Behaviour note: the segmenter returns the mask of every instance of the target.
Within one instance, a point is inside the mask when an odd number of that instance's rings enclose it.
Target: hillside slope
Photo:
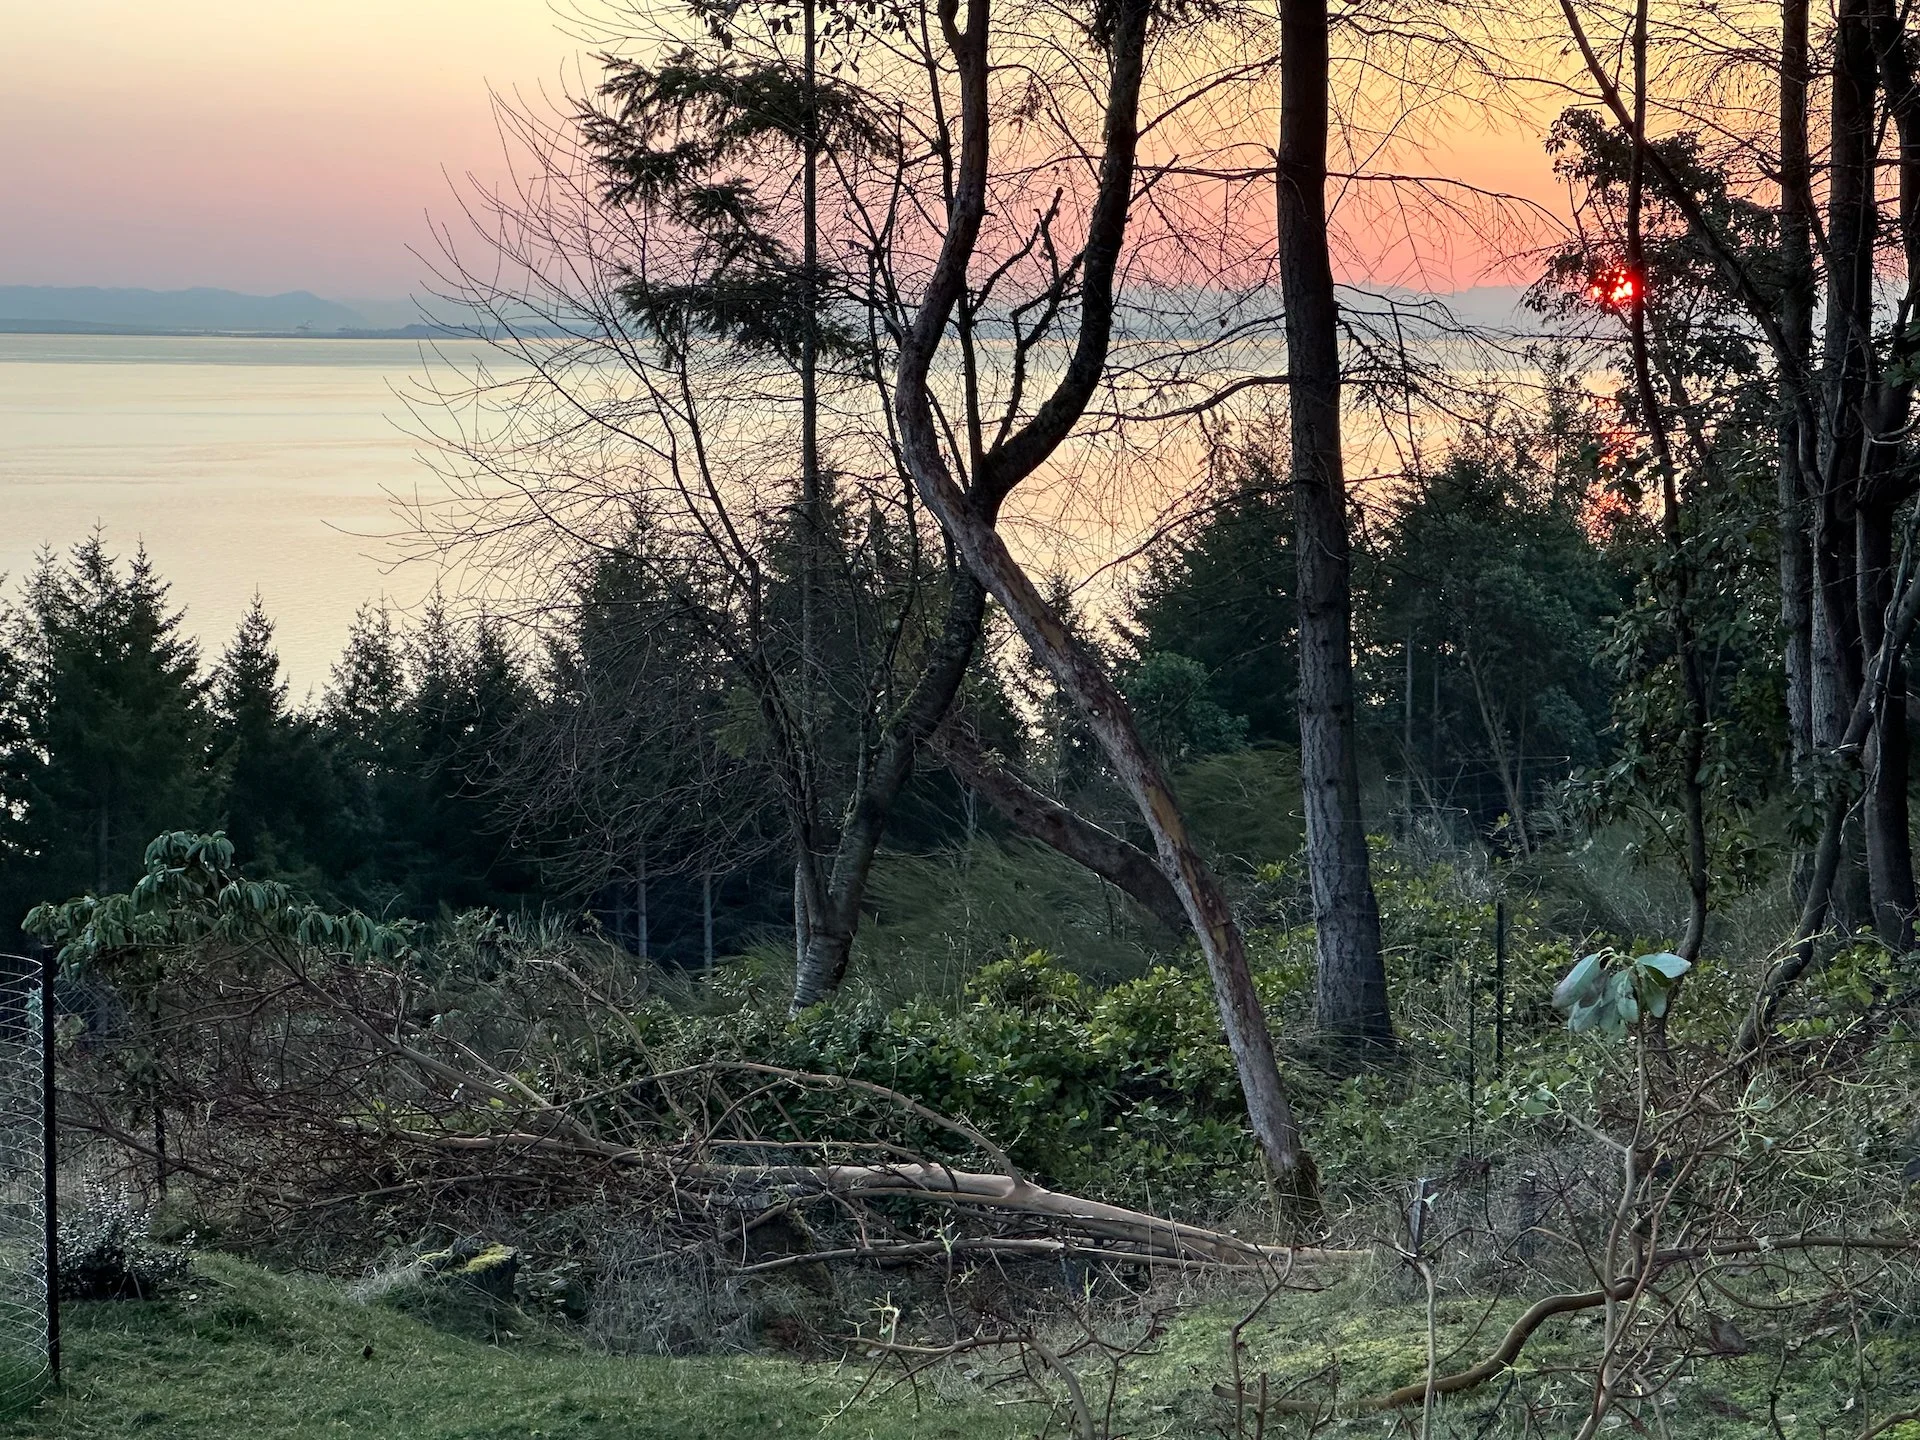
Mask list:
[[[857,1404],[838,1420],[822,1425],[851,1396],[859,1375],[782,1359],[743,1356],[682,1359],[613,1358],[554,1343],[495,1346],[445,1333],[379,1304],[360,1304],[336,1281],[278,1275],[233,1258],[202,1256],[191,1286],[167,1301],[77,1304],[66,1311],[64,1390],[0,1425],[4,1440],[115,1440],[136,1435],[151,1440],[337,1440],[343,1436],[404,1440],[720,1440],[787,1433],[860,1440],[995,1440],[1024,1433],[1011,1413],[941,1404],[919,1414],[907,1393]]]

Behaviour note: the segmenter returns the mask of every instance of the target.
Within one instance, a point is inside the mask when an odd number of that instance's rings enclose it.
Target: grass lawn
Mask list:
[[[793,1435],[838,1440],[1031,1440],[1047,1421],[1038,1407],[994,1404],[969,1386],[948,1383],[918,1406],[905,1390],[860,1401],[836,1417],[860,1378],[829,1366],[761,1356],[674,1359],[616,1358],[586,1352],[542,1326],[498,1346],[467,1338],[385,1305],[361,1303],[336,1281],[272,1273],[234,1258],[201,1255],[194,1280],[167,1301],[83,1304],[66,1310],[66,1385],[29,1412],[0,1420],[0,1440],[191,1437],[195,1440],[330,1440],[347,1436],[426,1440],[704,1440]],[[1857,1361],[1849,1345],[1807,1345],[1784,1371],[1764,1355],[1702,1359],[1680,1380],[1663,1408],[1669,1435],[1693,1440],[1739,1440],[1778,1433],[1786,1440],[1834,1440],[1860,1433],[1860,1415],[1850,1401],[1859,1361],[1872,1375],[1875,1414],[1920,1400],[1920,1331],[1907,1316],[1872,1334]],[[1417,1379],[1425,1363],[1425,1306],[1389,1298],[1362,1275],[1319,1294],[1285,1296],[1244,1332],[1246,1372],[1266,1371],[1278,1392],[1301,1382],[1320,1390],[1336,1367],[1344,1394],[1356,1395]],[[1232,1417],[1210,1388],[1225,1375],[1225,1338],[1246,1307],[1218,1299],[1174,1316],[1147,1353],[1132,1358],[1114,1385],[1116,1431],[1143,1440],[1219,1434]],[[1571,1432],[1587,1405],[1597,1316],[1577,1316],[1545,1326],[1513,1371],[1440,1407],[1434,1440],[1504,1440],[1523,1431],[1528,1408],[1549,1434]],[[1438,1313],[1442,1354],[1480,1355],[1521,1304],[1517,1298],[1488,1310],[1482,1302],[1448,1301]],[[1389,1434],[1405,1415],[1345,1417],[1312,1430],[1324,1440],[1357,1440]],[[1100,1407],[1109,1374],[1083,1357],[1080,1377]],[[1269,1436],[1306,1434],[1307,1422],[1292,1418],[1269,1427]],[[1920,1440],[1920,1423],[1892,1429],[1883,1440]]]
[[[193,1282],[170,1300],[71,1305],[64,1311],[65,1384],[28,1412],[0,1421],[0,1437],[145,1437],[192,1437],[196,1440],[335,1440],[346,1436],[446,1440],[710,1440],[789,1434],[868,1440],[1002,1440],[1031,1434],[1041,1422],[1038,1412],[955,1405],[949,1396],[918,1409],[906,1392],[862,1402],[824,1426],[858,1381],[827,1367],[769,1358],[627,1359],[591,1354],[557,1343],[495,1346],[451,1335],[381,1305],[359,1303],[334,1281],[278,1275],[227,1257],[202,1256]]]

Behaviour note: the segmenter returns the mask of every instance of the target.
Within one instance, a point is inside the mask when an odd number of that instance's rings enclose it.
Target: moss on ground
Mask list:
[[[1404,1286],[1365,1271],[1323,1292],[1281,1294],[1242,1330],[1241,1374],[1252,1389],[1264,1371],[1270,1394],[1345,1401],[1420,1381],[1426,1371],[1425,1303]],[[1861,1430],[1858,1406],[1849,1402],[1860,1374],[1849,1337],[1794,1335],[1798,1352],[1782,1371],[1774,1344],[1757,1344],[1752,1355],[1702,1355],[1683,1363],[1663,1410],[1667,1433],[1690,1440],[1746,1440],[1778,1430],[1790,1440],[1825,1440]],[[1573,1433],[1590,1402],[1590,1369],[1602,1345],[1598,1310],[1554,1318],[1538,1330],[1516,1364],[1482,1387],[1439,1402],[1434,1440]],[[1171,1318],[1149,1356],[1130,1362],[1119,1385],[1127,1434],[1234,1434],[1232,1407],[1213,1392],[1232,1375],[1228,1349],[1232,1327],[1248,1313],[1249,1302],[1213,1301]],[[1525,1301],[1443,1298],[1435,1314],[1441,1372],[1466,1368],[1492,1350]],[[1869,1335],[1863,1357],[1877,1415],[1920,1403],[1920,1315]],[[1344,1414],[1330,1422],[1288,1417],[1268,1422],[1267,1436],[1313,1435],[1322,1440],[1396,1433],[1390,1416]],[[1920,1423],[1890,1430],[1884,1440],[1920,1440]],[[1621,1433],[1660,1433],[1623,1417]],[[1399,1414],[1419,1428],[1417,1407]]]
[[[539,1324],[489,1345],[387,1304],[364,1304],[336,1281],[276,1274],[230,1257],[201,1256],[191,1286],[161,1302],[93,1302],[67,1310],[66,1385],[27,1414],[0,1422],[0,1440],[186,1437],[203,1440],[314,1440],[361,1436],[419,1440],[713,1440],[793,1434],[857,1440],[1014,1440],[1035,1435],[1046,1422],[1038,1407],[998,1405],[954,1372],[930,1380],[919,1408],[905,1391],[858,1403],[833,1420],[860,1378],[832,1367],[762,1356],[649,1359],[593,1355]],[[1424,1306],[1402,1279],[1366,1270],[1320,1294],[1284,1293],[1243,1330],[1242,1374],[1281,1394],[1358,1396],[1419,1380],[1425,1363]],[[1804,1336],[1784,1372],[1770,1343],[1747,1355],[1692,1359],[1664,1409],[1667,1434],[1693,1440],[1737,1440],[1775,1432],[1793,1440],[1859,1434],[1860,1415],[1849,1403],[1860,1363],[1845,1336]],[[1228,1337],[1249,1301],[1219,1297],[1168,1317],[1147,1352],[1127,1360],[1114,1387],[1113,1429],[1136,1440],[1234,1433],[1231,1409],[1212,1389],[1229,1378]],[[1571,1434],[1586,1403],[1589,1366],[1600,1342],[1596,1316],[1550,1320],[1510,1372],[1441,1406],[1434,1440],[1504,1437],[1530,1433]],[[1890,1316],[1866,1338],[1875,1414],[1920,1402],[1920,1317]],[[1447,1298],[1437,1311],[1442,1368],[1459,1368],[1489,1350],[1523,1302]],[[1269,1423],[1267,1436],[1357,1437],[1390,1434],[1403,1417],[1371,1415],[1313,1425],[1295,1416]],[[1081,1380],[1102,1411],[1110,1378],[1081,1352]],[[1920,1424],[1892,1430],[1885,1440],[1920,1440]]]
[[[858,1376],[767,1357],[644,1359],[591,1355],[547,1337],[491,1345],[438,1330],[386,1306],[359,1303],[335,1281],[274,1274],[230,1257],[202,1256],[190,1285],[165,1301],[80,1303],[65,1310],[65,1385],[29,1412],[0,1423],[5,1440],[191,1437],[195,1440],[338,1440],[343,1436],[423,1440],[719,1440],[787,1434],[866,1440],[1009,1440],[1033,1430],[1017,1413],[946,1398],[920,1412],[905,1393],[857,1404],[822,1430],[822,1424],[851,1396]]]

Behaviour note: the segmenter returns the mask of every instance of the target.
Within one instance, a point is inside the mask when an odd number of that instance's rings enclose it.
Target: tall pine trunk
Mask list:
[[[1281,108],[1276,187],[1279,253],[1288,355],[1292,487],[1295,494],[1299,655],[1299,723],[1308,869],[1313,897],[1318,953],[1316,1000],[1318,1026],[1339,1054],[1360,1058],[1392,1046],[1378,908],[1373,890],[1359,785],[1351,646],[1351,561],[1341,441],[1337,306],[1330,263],[1325,199],[1329,108],[1329,27],[1326,0],[1280,0]]]
[[[1779,84],[1781,268],[1780,331],[1794,364],[1804,374],[1811,358],[1815,285],[1811,239],[1811,171],[1808,127],[1809,45],[1809,0],[1783,0]],[[1796,786],[1807,784],[1813,751],[1812,558],[1809,537],[1807,456],[1812,453],[1811,436],[1804,435],[1797,410],[1783,398],[1784,415],[1777,435],[1780,616],[1783,639],[1791,771]],[[1798,378],[1783,376],[1784,383],[1798,385]]]
[[[1838,0],[1831,91],[1827,216],[1828,269],[1821,372],[1823,431],[1818,448],[1819,470],[1813,514],[1813,647],[1812,726],[1815,743],[1826,750],[1837,746],[1863,682],[1858,505],[1866,395],[1871,363],[1873,258],[1876,217],[1873,169],[1876,66],[1867,0]],[[1844,925],[1868,921],[1871,905],[1862,831],[1849,823],[1834,884],[1833,908]]]

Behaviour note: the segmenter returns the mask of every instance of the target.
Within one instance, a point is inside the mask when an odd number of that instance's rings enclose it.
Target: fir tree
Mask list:
[[[1208,674],[1208,697],[1228,714],[1246,717],[1248,738],[1259,744],[1294,743],[1298,736],[1296,693],[1298,683],[1290,505],[1270,470],[1259,458],[1249,458],[1231,477],[1218,503],[1192,531],[1156,548],[1149,556],[1127,631],[1143,663],[1158,652],[1190,657]]]
[[[41,558],[13,620],[8,668],[13,692],[4,766],[15,848],[0,886],[8,929],[36,901],[120,888],[137,876],[148,841],[162,831],[205,824],[213,799],[208,766],[212,732],[196,647],[180,633],[182,613],[168,607],[167,588],[142,548],[124,568],[96,533],[74,548],[64,565],[50,553]]]
[[[412,800],[404,720],[407,690],[401,647],[391,613],[382,605],[368,603],[356,613],[340,658],[334,664],[319,710],[319,734],[331,758],[341,797],[335,820],[335,844],[330,869],[345,898],[369,911],[380,912],[403,898],[410,858],[397,853],[387,818],[403,811]]]
[[[362,607],[322,703],[322,722],[337,757],[350,821],[338,866],[345,897],[371,911],[429,916],[441,908],[511,907],[525,902],[534,887],[535,871],[507,845],[508,821],[495,775],[500,755],[531,691],[496,622],[461,627],[435,595],[416,629],[403,637],[385,608]]]
[[[336,739],[366,762],[390,744],[407,696],[404,664],[391,612],[382,605],[366,604],[359,609],[351,625],[346,646],[331,671],[329,685],[322,702],[323,719]]]
[[[325,877],[344,796],[312,721],[287,709],[287,689],[273,642],[274,628],[258,593],[212,676],[218,775],[223,784],[224,826],[241,862],[256,873],[297,881],[313,892],[330,890]]]

